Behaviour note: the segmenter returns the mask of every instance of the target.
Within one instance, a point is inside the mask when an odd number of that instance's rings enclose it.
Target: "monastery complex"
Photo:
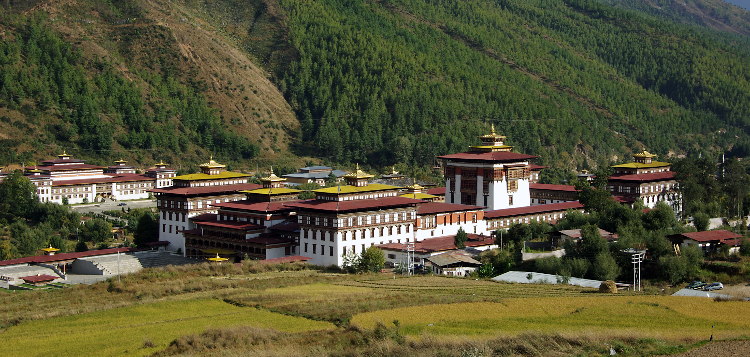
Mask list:
[[[107,167],[91,165],[64,153],[39,165],[24,167],[24,174],[35,184],[40,201],[71,204],[156,197],[159,218],[159,245],[192,258],[207,258],[219,255],[233,259],[274,259],[300,255],[317,265],[342,265],[347,256],[359,254],[372,245],[385,250],[389,264],[403,263],[407,251],[412,252],[414,259],[427,259],[434,255],[455,249],[454,238],[461,228],[468,236],[466,246],[477,251],[495,248],[493,231],[533,221],[555,223],[570,211],[583,211],[575,186],[539,184],[539,174],[545,167],[532,163],[536,156],[513,152],[513,147],[505,144],[505,137],[496,133],[493,126],[489,134],[480,136],[480,142],[465,152],[440,156],[446,186],[427,189],[414,182],[404,187],[388,184],[405,180],[395,171],[379,180],[358,168],[350,173],[322,166],[305,167],[298,173],[279,177],[272,172],[258,184],[248,183],[251,174],[227,171],[225,166],[212,159],[200,166],[200,172],[178,176],[175,170],[160,162],[140,174],[122,159]],[[633,162],[613,166],[614,173],[609,179],[608,188],[622,204],[632,204],[639,200],[650,209],[663,200],[679,211],[680,199],[675,178],[669,163],[654,161],[655,156],[645,151],[634,155]],[[323,183],[331,179],[340,181],[338,186],[316,189],[312,199],[300,200],[297,185],[305,183]]]
[[[479,137],[481,142],[466,152],[440,156],[444,168],[445,187],[427,189],[415,183],[404,187],[375,182],[374,176],[359,169],[349,173],[335,172],[334,176],[343,178],[343,184],[313,191],[316,197],[306,200],[297,199],[300,191],[294,188],[301,180],[320,180],[324,175],[313,176],[307,171],[295,176],[296,182],[288,183],[286,177],[278,177],[272,172],[257,184],[246,183],[249,175],[225,170],[225,166],[211,160],[201,166],[201,173],[172,177],[173,185],[149,189],[156,197],[160,220],[160,240],[170,249],[190,257],[205,258],[219,255],[235,259],[273,259],[300,255],[317,265],[342,265],[347,256],[361,253],[371,245],[386,250],[388,264],[403,262],[407,251],[413,252],[414,259],[422,259],[455,249],[454,237],[461,228],[468,234],[467,247],[479,251],[496,247],[492,235],[495,230],[534,220],[553,223],[572,211],[583,211],[574,186],[538,184],[539,173],[544,167],[532,163],[536,156],[512,152],[513,147],[505,144],[505,137],[496,133],[493,127],[490,133]],[[654,155],[644,152],[634,155],[634,162],[616,166],[608,187],[620,202],[631,203],[641,199],[649,208],[662,200],[677,208],[679,201],[674,174],[667,163],[653,161]]]

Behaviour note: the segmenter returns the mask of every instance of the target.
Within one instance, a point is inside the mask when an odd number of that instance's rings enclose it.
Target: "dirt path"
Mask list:
[[[750,356],[750,340],[743,340],[741,341],[722,341],[712,342],[700,347],[682,354],[674,355],[676,357],[700,357],[704,356],[719,357],[743,357]]]

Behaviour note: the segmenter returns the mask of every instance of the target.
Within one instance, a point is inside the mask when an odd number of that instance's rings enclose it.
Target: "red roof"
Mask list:
[[[645,182],[656,181],[671,180],[676,178],[676,172],[670,171],[666,171],[662,172],[643,174],[637,174],[623,175],[611,176],[608,181],[630,181]]]
[[[250,222],[242,221],[193,221],[197,224],[201,226],[209,226],[214,227],[235,229],[246,230],[263,230],[265,227]]]
[[[328,211],[332,212],[355,211],[383,208],[405,206],[413,206],[425,202],[421,200],[412,199],[401,197],[387,197],[385,198],[357,200],[341,201],[337,201],[317,200],[317,199],[287,203],[288,206],[305,210]]]
[[[53,181],[53,186],[61,186],[70,185],[87,184],[101,183],[122,182],[145,181],[154,181],[155,179],[151,177],[143,175],[137,174],[119,174],[117,175],[108,177],[100,178],[81,179],[71,180],[63,180]]]
[[[742,239],[728,239],[723,241],[722,242],[722,243],[733,247],[740,246],[742,242]]]
[[[445,196],[446,192],[446,187],[434,187],[436,188],[431,188],[426,190],[426,193],[429,194],[439,196]]]
[[[455,245],[455,235],[427,238],[414,244],[414,250],[418,253],[428,253],[458,249]],[[475,247],[495,244],[493,238],[489,236],[478,235],[474,234],[467,234],[468,238],[464,245],[467,247]],[[378,245],[379,248],[389,250],[403,251],[407,249],[407,245],[400,243],[387,243],[389,244]]]
[[[123,253],[127,252],[136,251],[136,249],[130,248],[107,248],[109,249],[92,250],[84,252],[62,253],[51,255],[34,256],[1,261],[0,262],[0,266],[36,263],[43,263],[61,261],[93,256],[112,254],[119,252]]]
[[[268,228],[271,230],[277,231],[292,232],[299,231],[300,227],[298,222],[294,221],[295,222],[288,221],[290,222],[285,222],[277,224]]]
[[[741,238],[742,235],[725,230],[714,230],[712,231],[692,232],[672,235],[671,237],[682,237],[691,239],[700,242],[721,241]]]
[[[541,213],[560,211],[565,211],[571,209],[580,209],[584,207],[579,201],[572,201],[570,202],[565,202],[549,204],[531,206],[515,208],[495,210],[485,212],[485,219],[490,219],[508,217]]]
[[[258,184],[244,183],[245,184],[222,185],[194,187],[176,187],[174,186],[165,188],[153,189],[148,191],[162,194],[181,195],[187,196],[192,195],[217,194],[224,193],[230,193],[261,188],[262,186]]]
[[[417,209],[417,214],[420,215],[453,212],[484,210],[484,207],[478,206],[459,204],[448,203],[438,202],[429,202],[420,204]]]
[[[274,264],[285,263],[300,262],[304,262],[312,259],[312,258],[301,256],[284,256],[286,257],[275,258],[262,260],[258,261],[259,263],[264,264]]]
[[[517,153],[500,151],[494,152],[466,152],[441,156],[437,158],[464,161],[481,161],[504,162],[511,162],[524,161],[539,157],[537,156]]]
[[[579,191],[575,188],[575,186],[568,185],[546,184],[535,183],[531,183],[530,185],[530,189],[544,190],[557,191],[575,192]]]
[[[272,212],[281,212],[293,210],[285,204],[296,202],[299,200],[278,202],[252,202],[245,200],[240,201],[228,202],[214,204],[210,204],[215,207],[224,208],[235,209],[247,211],[261,212],[265,213]]]
[[[19,277],[27,283],[35,283],[50,282],[54,280],[59,278],[58,276],[54,276],[45,274],[40,274],[42,275],[35,275],[23,277]]]

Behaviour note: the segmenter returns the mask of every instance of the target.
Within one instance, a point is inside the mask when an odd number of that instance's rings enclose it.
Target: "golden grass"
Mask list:
[[[651,296],[591,297],[550,297],[531,299],[508,299],[498,302],[459,303],[408,307],[364,313],[354,316],[351,321],[353,325],[371,329],[379,322],[389,324],[398,319],[404,332],[409,335],[431,334],[461,336],[484,336],[495,335],[512,336],[531,331],[542,333],[558,333],[571,336],[588,336],[594,338],[637,337],[692,341],[707,339],[713,334],[717,338],[736,338],[750,335],[750,304],[742,302],[715,302],[709,299]]]
[[[8,356],[51,355],[146,355],[165,348],[169,342],[183,335],[200,333],[211,328],[222,328],[236,326],[248,326],[271,329],[287,332],[299,332],[330,329],[334,326],[329,323],[288,316],[248,307],[239,307],[214,299],[195,299],[197,300],[159,302],[78,315],[26,322],[9,328],[1,335],[8,341],[14,341],[3,348],[3,354]]]
[[[340,278],[331,282],[273,288],[260,291],[238,291],[234,294],[227,295],[228,299],[248,306],[260,306],[282,313],[335,322],[340,325],[345,326],[354,314],[398,307],[426,305],[443,303],[499,301],[509,297],[554,296],[585,296],[593,289],[559,285],[508,284],[489,281],[430,276],[404,277],[393,278],[386,275],[373,276],[360,276],[355,280]]]

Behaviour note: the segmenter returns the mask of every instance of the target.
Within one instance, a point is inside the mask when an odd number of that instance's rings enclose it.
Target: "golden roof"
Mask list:
[[[375,176],[365,173],[364,171],[360,170],[358,163],[356,165],[356,171],[348,174],[344,175],[345,178],[349,178],[366,179],[372,178]]]
[[[491,124],[491,130],[490,134],[486,134],[479,137],[482,139],[498,139],[502,140],[506,138],[507,137],[496,133],[494,126],[494,124]]]
[[[174,180],[184,180],[188,181],[197,180],[205,180],[224,179],[235,178],[248,177],[252,175],[228,171],[226,171],[218,174],[212,175],[201,173],[197,173],[189,174],[178,176],[171,178]]]
[[[650,153],[647,151],[645,150],[639,153],[633,154],[633,157],[638,158],[653,158],[657,156],[657,155]]]
[[[302,191],[295,189],[280,187],[275,188],[262,188],[251,190],[244,190],[239,192],[245,193],[256,194],[267,195],[290,194],[298,193]]]
[[[406,188],[412,191],[424,190],[424,187],[420,185],[416,182],[416,179],[414,179],[413,184],[408,186],[406,186]]]
[[[217,253],[215,257],[207,258],[207,260],[214,262],[221,262],[226,261],[229,259],[227,258],[220,257],[218,253]]]
[[[273,168],[271,168],[271,172],[269,176],[265,177],[260,179],[260,181],[265,182],[277,182],[286,181],[286,179],[284,178],[279,177],[273,172]]]
[[[331,187],[314,190],[312,192],[321,193],[339,193],[343,194],[356,193],[360,193],[376,191],[392,190],[399,189],[400,187],[382,184],[371,184],[364,186],[360,187],[349,185]]]
[[[167,166],[167,164],[162,161],[164,160],[160,160],[160,162],[155,164],[155,166]]]
[[[66,150],[64,150],[62,154],[56,155],[59,157],[68,157],[71,155],[67,154]]]
[[[669,166],[672,164],[665,162],[652,161],[652,162],[647,164],[645,163],[640,163],[634,162],[616,165],[611,166],[614,168],[636,168],[634,169],[643,168],[653,168]]]
[[[49,252],[56,252],[60,250],[60,249],[55,248],[51,246],[51,243],[50,246],[47,248],[41,249],[42,251]]]
[[[433,199],[437,197],[437,196],[425,193],[408,193],[398,196],[401,197],[415,199],[423,199],[421,200]]]
[[[121,163],[125,163],[128,161],[126,161],[121,158],[118,160],[114,161],[114,162],[119,164]]]
[[[211,155],[209,162],[201,164],[200,167],[203,168],[224,168],[227,166],[217,163],[219,162],[214,161],[213,157]]]

